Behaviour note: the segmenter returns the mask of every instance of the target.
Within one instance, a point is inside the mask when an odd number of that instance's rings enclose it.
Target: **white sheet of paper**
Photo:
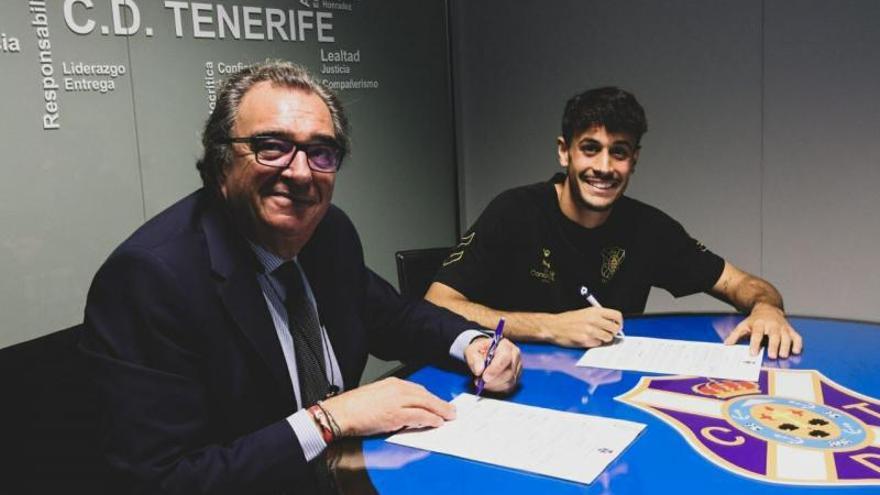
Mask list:
[[[578,362],[576,366],[699,376],[750,381],[758,381],[764,351],[763,347],[757,356],[749,356],[749,345],[735,345],[729,346],[718,343],[700,342],[628,336],[617,340],[611,345],[589,349]]]
[[[388,442],[441,453],[577,482],[590,484],[641,432],[646,425],[627,421],[553,410],[479,397],[469,394],[461,394],[452,401],[457,407],[457,418],[436,429],[402,432],[387,438]]]

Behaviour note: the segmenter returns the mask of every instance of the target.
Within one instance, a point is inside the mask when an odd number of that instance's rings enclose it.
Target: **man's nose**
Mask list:
[[[596,155],[593,161],[593,167],[596,171],[601,172],[609,172],[612,170],[611,165],[611,158],[608,149],[603,149],[600,153]]]
[[[312,172],[308,164],[307,154],[302,150],[297,149],[295,152],[290,164],[286,168],[282,170],[282,176],[296,183],[305,184],[312,181]]]

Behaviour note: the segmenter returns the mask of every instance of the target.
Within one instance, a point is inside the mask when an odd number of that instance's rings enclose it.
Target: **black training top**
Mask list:
[[[560,208],[554,184],[565,181],[565,174],[556,174],[550,181],[516,188],[504,192],[493,200],[445,261],[435,280],[456,289],[472,301],[500,310],[554,313],[587,307],[579,287],[586,286],[603,305],[627,313],[643,313],[651,285],[661,287],[677,297],[709,290],[719,278],[725,261],[689,235],[679,223],[658,209],[624,196],[616,202],[606,222],[597,228],[585,228],[565,217]]]

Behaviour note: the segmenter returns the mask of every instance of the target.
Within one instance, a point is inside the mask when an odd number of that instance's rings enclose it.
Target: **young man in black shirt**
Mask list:
[[[623,196],[640,154],[639,142],[647,127],[643,108],[629,92],[609,87],[586,91],[568,100],[563,117],[562,134],[557,140],[559,162],[565,170],[545,182],[512,189],[495,198],[447,258],[425,298],[490,328],[505,315],[507,335],[512,339],[549,341],[563,346],[594,347],[611,341],[623,324],[623,313],[643,313],[650,286],[664,288],[677,297],[705,291],[749,313],[724,342],[732,344],[749,334],[752,352],[756,354],[766,334],[768,358],[786,357],[802,352],[802,338],[785,319],[781,295],[771,284],[732,265],[689,236],[678,222],[654,207]],[[605,307],[588,307],[580,287],[586,286]]]

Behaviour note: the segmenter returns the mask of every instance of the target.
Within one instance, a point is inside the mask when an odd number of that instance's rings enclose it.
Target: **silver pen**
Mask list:
[[[580,291],[581,296],[583,296],[590,305],[594,307],[601,308],[603,307],[589,290],[586,286],[581,286]],[[617,336],[617,337],[621,338],[625,337],[622,324]]]

